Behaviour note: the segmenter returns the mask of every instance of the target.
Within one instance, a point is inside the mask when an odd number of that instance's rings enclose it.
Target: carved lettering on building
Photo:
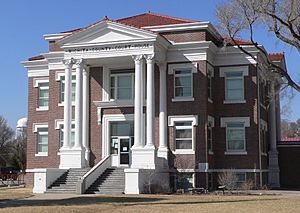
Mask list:
[[[149,48],[153,46],[152,44],[147,43],[145,44],[135,44],[117,45],[113,45],[101,47],[93,47],[77,48],[73,48],[66,51],[69,53],[81,53],[92,52],[90,53],[97,52],[114,51],[124,50],[137,49],[145,49]]]

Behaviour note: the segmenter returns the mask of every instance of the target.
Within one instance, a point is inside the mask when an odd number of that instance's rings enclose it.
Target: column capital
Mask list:
[[[74,63],[76,68],[80,68],[81,67],[85,64],[85,60],[83,59],[74,59]]]
[[[65,59],[62,61],[63,63],[66,67],[67,68],[71,67],[75,62],[76,61],[72,58],[70,59]]]
[[[90,65],[86,64],[85,64],[83,68],[83,75],[88,75],[90,70]]]
[[[144,57],[146,59],[146,63],[149,64],[149,63],[153,63],[155,55],[153,54],[145,54]]]
[[[166,61],[158,61],[157,64],[161,70],[161,68],[165,68],[166,64],[167,64]]]
[[[141,63],[142,58],[143,60],[143,55],[132,55],[132,57],[136,64],[137,63]]]

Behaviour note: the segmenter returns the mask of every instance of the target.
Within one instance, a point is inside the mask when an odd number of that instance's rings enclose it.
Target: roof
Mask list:
[[[287,142],[296,141],[300,141],[300,137],[285,137],[287,138],[283,138],[282,137],[281,142]]]
[[[239,39],[241,38],[236,38],[232,39],[227,37],[228,38],[224,38],[226,42],[232,45],[237,45],[234,43],[237,43],[239,45],[253,45],[253,42],[249,40]]]
[[[299,146],[300,144],[300,137],[285,137],[287,138],[282,138],[280,142],[279,140],[277,143],[277,145],[285,145],[283,146],[289,145],[294,146],[292,145]]]
[[[134,26],[139,28],[143,27],[154,26],[164,25],[179,24],[189,23],[198,22],[198,21],[180,18],[164,15],[153,13],[149,11],[148,13],[145,13],[134,16],[129,17],[115,20],[115,21],[123,24],[128,25]]]
[[[269,59],[272,61],[280,61],[284,59],[284,52],[280,52],[278,53],[269,53]]]
[[[46,58],[42,55],[38,55],[36,56],[31,57],[27,60],[29,61],[42,60]]]

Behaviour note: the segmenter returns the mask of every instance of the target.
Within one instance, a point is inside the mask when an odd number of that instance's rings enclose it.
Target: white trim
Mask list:
[[[242,122],[244,123],[244,127],[250,127],[250,117],[221,117],[220,120],[220,126],[222,127],[226,127],[226,123],[231,122]]]
[[[244,99],[242,100],[225,100],[224,99],[223,104],[233,104],[246,103],[246,100]]]
[[[204,171],[200,169],[177,169],[178,172],[194,173],[211,172],[218,172],[216,173],[223,172],[228,172],[243,173],[243,172],[250,173],[266,172],[270,172],[269,171],[268,169],[208,169]]]
[[[33,132],[36,133],[37,133],[39,128],[48,128],[48,123],[46,122],[42,123],[33,123]]]
[[[21,62],[27,70],[28,77],[40,77],[49,76],[49,74],[48,63],[46,59],[42,59],[44,60],[27,61],[23,61]]]
[[[63,70],[58,70],[60,71],[56,71],[55,74],[55,80],[57,81],[61,81],[61,78],[64,77],[65,77],[65,71]],[[76,76],[76,72],[74,68],[72,71],[72,76]]]
[[[33,78],[33,87],[38,88],[39,86],[39,84],[44,83],[49,83],[49,77],[44,77],[42,78]]]
[[[172,98],[172,102],[185,102],[194,101],[194,97],[175,97],[177,98]]]
[[[226,155],[247,155],[247,151],[227,151],[223,153]]]
[[[194,150],[186,149],[175,149],[175,152],[173,149],[172,152],[174,154],[193,154],[194,156],[195,152]],[[192,145],[193,147],[193,142]]]
[[[175,122],[186,121],[192,121],[192,126],[197,126],[198,124],[198,115],[175,115],[173,116],[168,116],[168,126],[175,126]]]
[[[110,140],[109,142],[110,136],[110,122],[119,121],[133,121],[134,119],[134,114],[110,114],[108,115],[103,115],[102,130],[102,158],[107,157],[109,154],[110,156]]]
[[[39,152],[35,154],[35,157],[44,157],[48,156],[48,152]]]
[[[198,63],[196,62],[191,62],[193,63],[189,62],[191,63],[187,63],[173,64],[168,64],[168,73],[169,75],[174,74],[174,70],[177,69],[187,69],[191,68],[192,69],[192,73],[197,73],[197,71]]]
[[[229,67],[220,67],[219,70],[219,76],[221,77],[225,77],[226,72],[243,72],[243,76],[248,76],[249,74],[249,66],[233,66]]]
[[[36,108],[36,111],[48,111],[49,110],[49,106],[42,106],[44,107],[40,107]]]

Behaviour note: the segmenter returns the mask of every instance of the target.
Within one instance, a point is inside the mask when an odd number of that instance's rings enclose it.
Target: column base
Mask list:
[[[166,147],[159,147],[157,153],[157,159],[159,168],[163,169],[167,169],[169,168],[168,161],[168,148]]]
[[[131,168],[144,169],[155,169],[156,165],[156,152],[157,152],[154,146],[152,147],[134,147],[131,149],[132,153],[132,159]]]
[[[268,176],[268,181],[270,186],[273,187],[280,187],[280,177],[279,172],[280,172],[279,168],[278,159],[278,153],[275,149],[274,151],[271,151],[267,154],[269,154],[269,166],[268,171],[269,169]]]
[[[65,149],[61,148],[63,149],[60,149],[60,163],[59,168],[62,169],[78,168],[82,168],[86,167],[85,158],[85,154],[84,149],[80,148]]]

